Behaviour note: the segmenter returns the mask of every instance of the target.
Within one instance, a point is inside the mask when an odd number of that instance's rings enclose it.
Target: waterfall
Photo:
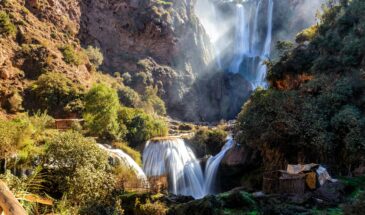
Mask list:
[[[246,9],[243,5],[239,4],[237,4],[236,9],[236,28],[234,50],[234,55],[230,68],[229,67],[230,72],[234,73],[238,73],[240,70],[240,66],[244,57],[244,55],[248,54],[250,49],[249,30],[249,23],[247,20],[246,13]]]
[[[178,195],[191,196],[197,199],[202,198],[207,195],[216,193],[216,180],[218,171],[221,161],[224,157],[227,151],[233,147],[234,143],[232,137],[227,138],[226,144],[218,154],[209,158],[206,165],[205,174],[203,173],[199,162],[190,148],[185,143],[182,139],[172,137],[159,140],[155,140],[147,142],[143,153],[143,169],[148,177],[159,176],[167,176],[168,178],[169,192]]]
[[[226,143],[220,152],[216,155],[209,158],[206,165],[205,172],[205,195],[212,194],[216,194],[216,188],[217,190],[216,181],[217,175],[220,164],[226,153],[226,152],[234,146],[234,142],[232,137],[228,137]]]
[[[236,5],[235,14],[236,19],[235,26],[235,33],[234,46],[235,50],[231,64],[229,68],[229,72],[242,74],[251,84],[254,89],[258,87],[266,87],[265,77],[267,69],[263,62],[268,59],[271,50],[272,34],[272,22],[274,5],[273,0],[258,0],[255,2],[245,2]],[[250,12],[254,6],[255,13],[250,13]],[[261,15],[266,15],[266,19],[264,21]]]
[[[260,87],[268,87],[265,80],[267,69],[263,63],[270,55],[272,39],[272,28],[274,4],[274,0],[246,0],[240,1],[222,0],[198,0],[196,7],[196,13],[204,27],[210,38],[216,53],[216,59],[218,67],[228,72],[241,75],[251,84],[253,89]],[[228,14],[227,9],[227,4],[234,10]]]
[[[172,193],[178,195],[191,196],[197,199],[204,197],[204,179],[201,167],[199,162],[190,148],[185,143],[181,138],[167,138],[159,140],[147,142],[143,154],[143,168],[147,176],[168,176],[169,190]]]
[[[123,151],[119,149],[113,149],[107,146],[100,144],[98,144],[99,147],[104,150],[110,155],[114,157],[118,158],[121,163],[126,166],[134,172],[139,180],[140,180],[140,186],[145,188],[149,187],[148,179],[147,178],[144,172],[140,166],[127,154]]]

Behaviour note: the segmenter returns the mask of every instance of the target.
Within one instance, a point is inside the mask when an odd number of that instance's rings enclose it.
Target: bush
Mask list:
[[[144,143],[148,140],[154,137],[162,136],[166,136],[168,132],[168,127],[165,121],[147,114],[140,110],[122,107],[119,112],[119,122],[124,125],[125,125],[128,131],[127,136],[126,134],[126,139],[132,146],[136,146]]]
[[[12,23],[8,15],[5,11],[0,11],[0,35],[11,36],[15,36],[17,32],[16,26]]]
[[[91,46],[88,46],[84,51],[90,61],[95,68],[97,68],[101,65],[102,65],[104,59],[103,55],[100,50],[99,48],[95,48]]]
[[[140,107],[142,102],[140,97],[138,93],[132,89],[128,87],[121,87],[123,88],[119,89],[118,94],[120,100],[123,105],[127,107],[131,107],[136,108]]]
[[[63,55],[63,59],[67,64],[71,64],[77,66],[78,66],[84,63],[85,61],[85,57],[84,53],[80,52],[75,50],[73,46],[69,45],[59,48]]]
[[[193,147],[196,149],[197,153],[198,156],[201,157],[207,154],[215,155],[219,153],[224,145],[226,141],[227,135],[228,135],[226,131],[219,129],[212,129],[200,128],[195,134],[192,140]]]
[[[162,116],[166,114],[166,109],[164,101],[159,97],[157,95],[158,88],[147,87],[142,97],[143,103],[143,108],[146,112],[151,113],[155,113]]]
[[[124,127],[118,124],[118,111],[120,107],[117,92],[113,89],[103,84],[99,84],[92,87],[85,97],[85,110],[83,115],[86,123],[87,127],[91,133],[100,137],[111,139],[120,139],[124,137],[126,132]]]
[[[59,198],[67,194],[70,201],[74,205],[85,204],[89,202],[99,202],[103,200],[111,190],[114,183],[113,177],[110,172],[110,167],[108,163],[108,157],[107,153],[97,146],[94,140],[87,138],[76,132],[68,131],[69,132],[61,133],[49,141],[49,145],[45,154],[43,167],[46,173],[47,179],[49,183],[49,191],[54,197]]]
[[[48,73],[41,75],[35,83],[31,86],[30,90],[33,95],[35,100],[30,97],[28,99],[28,105],[34,109],[39,109],[43,111],[46,111],[52,115],[60,116],[69,114],[70,113],[79,113],[83,110],[83,105],[82,101],[84,94],[84,88],[80,84],[76,84],[65,75],[61,73],[52,72],[48,72]]]
[[[162,203],[157,201],[152,203],[151,202],[150,200],[147,200],[146,203],[142,204],[141,203],[138,198],[137,200],[136,198],[135,209],[135,214],[140,215],[163,215],[167,214],[168,208]]]

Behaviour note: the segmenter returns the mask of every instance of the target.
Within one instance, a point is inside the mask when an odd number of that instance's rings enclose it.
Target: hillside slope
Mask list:
[[[239,143],[246,145],[259,151],[263,158],[263,162],[266,170],[283,169],[287,163],[308,163],[313,162],[326,164],[334,174],[349,174],[364,163],[365,141],[365,74],[365,53],[363,48],[365,44],[365,17],[363,12],[365,8],[364,1],[355,0],[350,3],[343,1],[341,6],[334,6],[327,8],[321,19],[321,24],[307,29],[298,35],[296,48],[292,49],[290,44],[282,44],[282,52],[280,60],[270,63],[269,80],[272,86],[267,90],[257,90],[244,107],[238,118],[236,137]]]

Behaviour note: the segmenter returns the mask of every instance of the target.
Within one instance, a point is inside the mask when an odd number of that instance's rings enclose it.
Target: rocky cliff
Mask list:
[[[88,0],[84,1],[72,0],[63,1],[59,0],[13,0],[3,4],[3,9],[7,11],[18,30],[15,38],[3,38],[1,43],[2,49],[1,61],[3,70],[2,75],[8,84],[10,76],[14,76],[16,72],[11,71],[16,70],[22,71],[36,79],[41,71],[29,71],[36,67],[42,70],[52,70],[68,74],[76,80],[85,84],[90,79],[88,63],[77,66],[67,65],[62,59],[59,47],[69,44],[75,45],[77,49],[85,48],[89,45],[100,48],[104,56],[104,62],[100,69],[111,74],[117,72],[130,77],[135,83],[124,81],[143,95],[144,89],[143,84],[154,87],[158,87],[158,93],[165,101],[169,111],[180,105],[184,96],[190,89],[197,77],[207,71],[212,60],[210,43],[203,28],[194,14],[193,9],[195,1],[185,0],[160,1],[156,0]],[[53,67],[45,68],[44,64],[38,65],[37,59],[29,60],[23,59],[19,60],[14,57],[23,44],[42,45],[44,49],[38,50],[43,57],[51,56]],[[28,80],[29,76],[18,77],[13,80]]]

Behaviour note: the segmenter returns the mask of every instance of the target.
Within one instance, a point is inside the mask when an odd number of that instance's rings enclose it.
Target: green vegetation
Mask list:
[[[100,50],[99,48],[95,48],[91,46],[88,46],[84,51],[92,65],[96,68],[97,68],[101,65],[102,65],[104,59],[103,55]]]
[[[86,126],[89,130],[90,134],[96,135],[100,137],[112,140],[125,140],[134,146],[141,144],[151,138],[158,136],[165,136],[167,133],[167,126],[165,122],[157,117],[146,113],[142,110],[124,107],[119,104],[118,96],[116,90],[110,88],[105,85],[100,84],[93,87],[87,94],[85,98],[85,107],[84,118],[86,122]]]
[[[93,87],[85,96],[85,110],[83,116],[86,122],[86,126],[90,129],[90,133],[106,138],[111,139],[120,139],[124,137],[126,131],[123,127],[119,126],[117,119],[118,115],[118,110],[120,107],[118,96],[115,90],[106,86],[107,85],[99,84]]]
[[[10,36],[14,37],[15,36],[17,32],[17,28],[16,27],[11,21],[8,14],[4,11],[0,11],[0,35]]]
[[[222,129],[218,128],[217,129],[213,129],[201,128],[195,134],[191,142],[193,146],[196,150],[198,156],[200,157],[208,154],[215,155],[220,152],[221,149],[224,145],[225,144],[228,133]]]
[[[119,122],[126,126],[128,131],[127,136],[126,134],[126,139],[132,146],[136,146],[144,143],[151,138],[156,137],[166,136],[168,132],[168,128],[165,121],[156,117],[147,114],[141,110],[128,108],[121,108],[119,112]]]
[[[143,109],[147,111],[145,112],[151,113],[155,113],[162,116],[166,114],[166,110],[164,101],[159,97],[158,98],[157,93],[158,89],[156,88],[147,87],[145,90],[145,92],[142,97],[143,102]]]
[[[63,59],[66,63],[71,64],[77,66],[78,66],[84,63],[85,61],[86,56],[85,55],[82,51],[77,51],[73,46],[69,45],[68,45],[60,48],[60,52],[61,51],[63,55]],[[93,60],[95,60],[94,58]]]
[[[58,193],[63,193],[68,195],[67,197],[69,201],[84,204],[90,201],[100,199],[100,200],[104,199],[111,190],[114,182],[111,174],[109,170],[108,157],[105,151],[99,148],[93,140],[84,137],[78,133],[70,131],[71,132],[62,133],[51,139],[45,155],[43,167],[47,174],[47,180],[50,185],[50,191],[55,195]]]
[[[28,100],[26,102],[29,109],[34,110],[39,110],[46,111],[54,116],[63,116],[68,114],[73,113],[79,114],[83,109],[83,104],[84,88],[79,84],[75,83],[65,75],[61,73],[53,72],[48,72],[48,73],[41,75],[34,84],[31,85],[30,89],[30,93],[29,97],[24,97]]]
[[[285,163],[309,162],[326,163],[338,174],[348,174],[362,162],[365,149],[365,135],[364,131],[365,125],[364,104],[365,80],[362,74],[365,52],[363,48],[365,43],[363,31],[358,30],[364,28],[365,18],[362,13],[365,9],[365,5],[362,1],[354,0],[347,6],[335,6],[326,9],[326,13],[322,17],[321,24],[314,29],[309,29],[304,32],[308,45],[300,45],[296,48],[287,50],[278,61],[269,63],[270,68],[268,80],[272,83],[272,87],[266,90],[258,89],[252,96],[250,101],[246,103],[238,117],[236,136],[239,143],[248,145],[260,151],[263,156],[265,169],[276,169],[283,168]]]
[[[128,87],[122,87],[122,88],[118,90],[118,93],[119,99],[122,104],[127,107],[136,108],[141,107],[142,103],[142,101],[139,94],[135,91],[132,89]]]

